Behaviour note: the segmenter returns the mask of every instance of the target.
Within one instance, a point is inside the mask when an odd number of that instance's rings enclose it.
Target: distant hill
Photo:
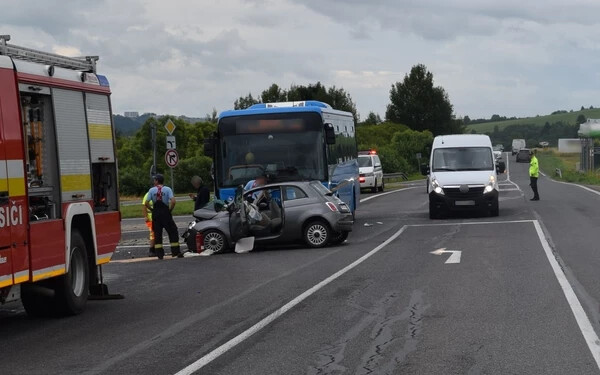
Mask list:
[[[561,121],[565,123],[574,125],[578,116],[582,114],[587,118],[585,119],[591,118],[600,119],[600,109],[593,108],[595,109],[588,109],[551,115],[540,116],[508,120],[482,123],[476,124],[471,124],[467,125],[467,132],[474,130],[479,133],[490,133],[494,131],[494,127],[498,126],[499,131],[510,125],[528,125],[543,126],[547,122],[551,124]]]
[[[135,134],[141,127],[148,118],[153,117],[160,117],[164,115],[157,115],[154,113],[145,113],[137,117],[127,117],[120,115],[113,115],[113,120],[115,125],[116,131],[125,136],[129,136]],[[177,117],[189,123],[203,122],[208,120],[205,118],[200,118],[188,117],[184,115]]]

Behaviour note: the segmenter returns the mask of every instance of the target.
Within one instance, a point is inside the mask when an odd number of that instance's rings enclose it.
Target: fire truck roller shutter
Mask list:
[[[52,91],[57,133],[62,202],[81,200],[88,200],[92,199],[91,192],[90,160],[88,139],[83,97],[83,93],[75,91],[59,89],[53,89]]]
[[[90,140],[90,148],[91,162],[96,163],[100,162],[105,163],[112,163],[115,161],[114,152],[112,125],[108,98],[106,95],[90,94],[85,94],[86,104],[86,108],[88,129]]]

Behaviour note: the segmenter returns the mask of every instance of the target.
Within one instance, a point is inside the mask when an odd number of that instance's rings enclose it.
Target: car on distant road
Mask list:
[[[379,157],[374,150],[369,151],[360,151],[358,157],[360,189],[370,188],[372,192],[383,191],[384,189],[383,171],[381,162]]]
[[[237,189],[233,200],[222,209],[212,204],[193,212],[197,222],[189,227],[196,233],[196,242],[213,254],[235,248],[238,241],[250,238],[253,243],[270,244],[290,243],[302,241],[309,247],[317,248],[332,244],[340,244],[346,240],[354,222],[353,216],[348,206],[336,196],[319,181],[287,182],[271,184],[244,191],[241,186]],[[343,182],[335,188],[342,186]]]
[[[516,162],[525,162],[529,163],[530,161],[530,150],[526,148],[523,148],[519,150],[519,151],[516,155]]]

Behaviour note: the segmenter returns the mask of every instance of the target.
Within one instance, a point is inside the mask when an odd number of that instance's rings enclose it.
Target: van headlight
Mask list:
[[[431,182],[432,191],[440,195],[444,195],[444,193],[443,189],[436,179],[432,179]]]
[[[495,178],[492,174],[492,176],[490,176],[488,184],[485,186],[484,190],[484,194],[490,193],[494,190],[495,186]]]

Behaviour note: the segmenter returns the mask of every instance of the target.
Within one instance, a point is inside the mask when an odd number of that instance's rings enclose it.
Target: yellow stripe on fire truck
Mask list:
[[[103,254],[98,255],[96,264],[99,265],[101,265],[110,262],[113,254],[111,251],[111,253]]]
[[[110,125],[102,124],[89,124],[88,127],[90,139],[94,140],[112,140],[112,129]]]
[[[14,283],[17,284],[29,281],[29,270],[25,270],[13,274],[14,279]]]
[[[12,275],[8,274],[10,275],[4,275],[0,276],[0,288],[12,285],[13,284],[12,279]]]
[[[86,199],[91,199],[91,180],[89,164],[89,159],[85,159],[81,160],[61,160],[60,165],[62,174],[61,179],[62,200],[66,201]]]
[[[33,271],[33,280],[31,281],[39,281],[39,280],[48,278],[65,274],[66,272],[66,266],[67,265],[63,264],[61,265],[55,266],[42,269],[35,271]]]
[[[0,160],[0,191],[8,191],[11,197],[24,196],[25,194],[25,184],[23,168],[23,160]]]

